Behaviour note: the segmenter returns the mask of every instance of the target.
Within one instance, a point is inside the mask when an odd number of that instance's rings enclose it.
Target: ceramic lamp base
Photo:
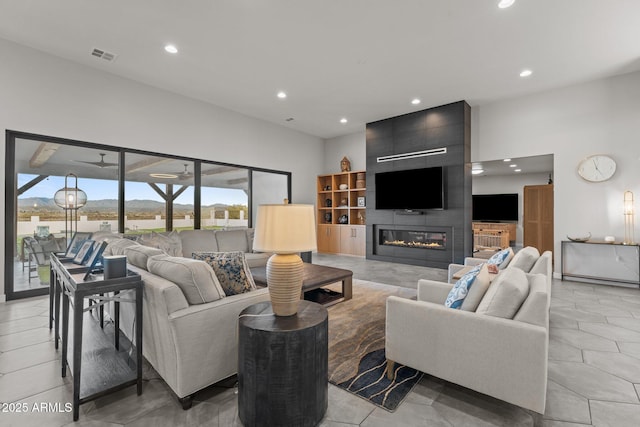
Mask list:
[[[276,316],[290,316],[296,314],[301,294],[303,277],[303,262],[297,254],[274,254],[268,260],[266,269],[267,277],[267,282],[273,311]]]

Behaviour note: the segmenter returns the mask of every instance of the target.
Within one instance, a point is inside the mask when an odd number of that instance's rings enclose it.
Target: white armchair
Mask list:
[[[387,299],[386,326],[386,356],[390,363],[397,362],[440,378],[542,414],[545,408],[547,380],[548,340],[548,313],[549,305],[547,281],[543,274],[526,274],[530,292],[513,319],[498,317],[444,307],[444,303],[453,285],[429,280],[419,280],[417,301],[392,296]]]

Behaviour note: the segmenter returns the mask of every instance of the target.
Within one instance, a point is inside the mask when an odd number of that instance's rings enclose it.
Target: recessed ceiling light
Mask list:
[[[420,104],[421,102],[421,100],[417,98],[414,98],[411,102],[411,104],[416,105]]]
[[[521,172],[521,169],[516,169],[513,171],[517,172]]]
[[[164,173],[151,173],[148,175],[155,178],[168,179],[173,179],[178,178],[178,175],[174,174]]]
[[[341,118],[340,121],[340,123],[344,124],[348,122],[349,121],[345,118]]]
[[[532,75],[532,71],[528,69],[524,69],[526,70],[521,71],[519,75],[521,76],[519,77],[528,77]]]
[[[498,7],[502,9],[507,8],[513,5],[515,1],[516,0],[500,0],[498,4]]]
[[[482,169],[472,169],[471,173],[474,175],[477,175],[482,173],[485,171]]]
[[[178,50],[176,46],[171,44],[166,44],[164,48],[166,52],[170,53],[175,54],[179,51]]]
[[[505,162],[509,162],[512,160],[510,158],[506,158],[502,160]]]
[[[287,94],[283,91],[281,91],[277,93],[277,97],[281,99],[285,99],[287,96]]]
[[[514,168],[518,166],[516,164],[512,164],[508,166],[511,168]]]

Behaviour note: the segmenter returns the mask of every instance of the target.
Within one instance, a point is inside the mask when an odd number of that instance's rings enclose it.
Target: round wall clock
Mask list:
[[[578,166],[578,174],[587,181],[592,182],[601,182],[610,179],[614,174],[616,170],[616,163],[610,156],[604,155],[592,155],[582,160]]]

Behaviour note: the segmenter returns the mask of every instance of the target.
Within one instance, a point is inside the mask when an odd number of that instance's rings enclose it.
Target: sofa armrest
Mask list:
[[[442,305],[423,301],[415,301],[391,296],[387,298],[386,325],[386,354],[389,359],[449,381],[543,414],[545,405],[547,380],[548,330],[543,327],[516,321],[447,308]]]
[[[453,285],[449,283],[445,283],[426,279],[419,279],[417,287],[417,300],[430,302],[443,305],[449,293],[453,287]]]

